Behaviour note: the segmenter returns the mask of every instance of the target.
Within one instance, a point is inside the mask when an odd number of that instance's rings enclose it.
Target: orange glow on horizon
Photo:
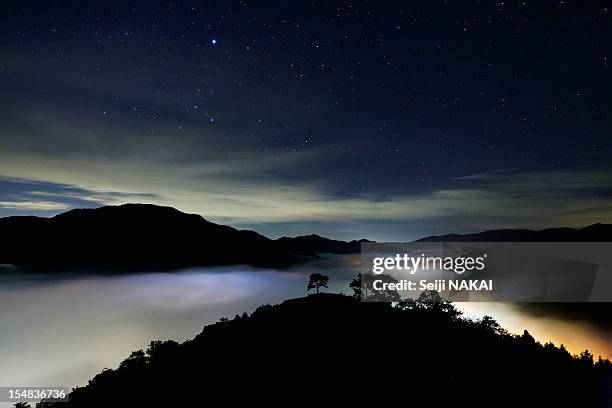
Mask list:
[[[595,328],[586,323],[575,321],[565,321],[557,318],[532,316],[518,310],[509,304],[486,302],[458,303],[459,308],[469,317],[481,317],[485,315],[490,315],[498,321],[500,325],[512,333],[520,334],[526,329],[539,343],[553,342],[558,348],[562,343],[571,354],[578,354],[586,349],[593,354],[596,361],[599,356],[612,360],[612,330],[606,332],[599,328]]]

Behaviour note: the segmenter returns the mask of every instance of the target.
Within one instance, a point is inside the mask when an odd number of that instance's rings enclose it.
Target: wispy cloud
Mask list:
[[[61,202],[43,201],[28,201],[14,202],[0,201],[0,208],[19,210],[49,211],[57,210],[58,211],[69,209],[70,205]]]
[[[200,213],[212,220],[244,225],[291,222],[401,221],[418,221],[424,223],[444,223],[447,231],[469,229],[511,227],[582,226],[595,222],[612,222],[612,197],[609,193],[612,177],[608,169],[585,169],[526,172],[497,171],[456,180],[456,186],[412,195],[390,196],[384,199],[336,197],[315,182],[298,184],[289,183],[266,176],[253,183],[252,173],[264,174],[291,165],[299,165],[306,157],[288,162],[272,155],[266,158],[243,156],[240,164],[236,160],[193,163],[132,162],[124,160],[104,161],[85,161],[75,158],[58,160],[45,156],[28,160],[28,167],[8,156],[0,163],[0,174],[7,178],[19,176],[40,182],[57,183],[60,187],[42,189],[38,186],[20,194],[29,200],[20,207],[12,199],[13,208],[34,208],[30,197],[52,197],[57,210],[66,209],[74,199],[100,205],[130,202],[144,202],[174,206],[186,211]],[[37,209],[53,209],[50,201]]]

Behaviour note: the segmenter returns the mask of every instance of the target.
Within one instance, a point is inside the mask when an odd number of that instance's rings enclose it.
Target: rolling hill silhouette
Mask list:
[[[612,241],[612,224],[604,224],[598,223],[580,229],[566,228],[552,228],[541,230],[517,229],[506,229],[492,230],[471,234],[451,234],[436,236],[430,236],[417,240],[417,242],[438,242],[442,241],[449,242],[605,242]]]
[[[239,264],[247,264],[255,266],[283,266],[298,262],[297,258],[281,250],[275,242],[253,231],[243,231],[210,222],[199,215],[183,213],[173,208],[142,204],[127,204],[119,206],[110,206],[93,209],[74,209],[51,218],[27,217],[11,217],[0,219],[0,263],[17,265],[37,269],[62,269],[85,268],[121,270],[166,270],[192,266]]]
[[[45,271],[83,269],[118,271],[140,270],[144,271],[169,270],[197,266],[246,264],[258,267],[286,267],[322,253],[341,254],[359,253],[361,243],[367,240],[345,242],[312,235],[272,240],[253,231],[237,229],[213,223],[196,214],[187,214],[173,208],[146,204],[126,204],[92,209],[74,209],[50,218],[28,216],[0,218],[0,264],[15,265],[25,270]],[[582,229],[559,228],[539,231],[523,230],[496,230],[466,235],[454,234],[424,238],[420,241],[612,241],[612,225],[596,224]]]
[[[510,335],[491,318],[475,321],[464,319],[451,304],[416,302],[394,307],[384,303],[363,303],[346,295],[320,294],[286,301],[279,305],[261,307],[249,316],[245,314],[207,326],[194,339],[181,344],[172,341],[152,342],[147,351],[135,351],[115,369],[102,371],[85,386],[72,392],[70,402],[45,405],[61,408],[125,406],[232,406],[238,404],[253,406],[295,405],[296,400],[310,401],[313,405],[362,406],[502,407],[606,407],[611,366],[607,360],[593,361],[589,352],[573,357],[563,348],[538,343],[526,332],[521,336]]]
[[[187,214],[173,208],[146,204],[126,204],[92,209],[74,209],[50,218],[27,216],[0,218],[0,264],[16,265],[22,269],[39,271],[79,269],[124,270],[172,270],[186,267],[199,266],[245,264],[258,267],[284,267],[301,262],[305,256],[314,256],[320,253],[344,254],[360,252],[360,241],[343,242],[314,235],[293,238],[285,237],[275,240],[270,239],[253,231],[241,230],[213,223],[196,214]]]
[[[282,249],[289,253],[299,255],[313,255],[325,253],[338,254],[348,254],[359,253],[361,250],[361,242],[370,242],[365,239],[348,241],[349,242],[330,239],[314,234],[295,237],[283,237],[276,240]]]

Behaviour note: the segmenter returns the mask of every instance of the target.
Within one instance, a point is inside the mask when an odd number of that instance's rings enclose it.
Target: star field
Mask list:
[[[215,220],[256,228],[270,234],[318,232],[344,237],[367,235],[406,237],[427,232],[476,229],[480,227],[576,225],[609,217],[611,134],[610,114],[612,13],[605,2],[398,1],[322,2],[125,2],[60,2],[4,4],[1,12],[0,123],[0,178],[0,215],[31,211],[14,203],[34,201],[42,182],[49,213],[77,205],[100,205],[153,193],[159,202],[202,213]],[[476,224],[467,208],[488,216]],[[548,201],[549,205],[527,215],[525,209]],[[18,183],[33,183],[32,189],[17,189]],[[499,202],[509,207],[494,215]],[[567,180],[589,180],[579,186]]]

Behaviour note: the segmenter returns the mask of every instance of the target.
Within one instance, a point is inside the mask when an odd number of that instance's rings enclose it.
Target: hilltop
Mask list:
[[[172,341],[152,342],[148,349],[134,352],[115,369],[102,371],[84,387],[74,390],[69,403],[58,404],[57,408],[124,406],[193,406],[220,402],[224,405],[246,403],[250,405],[294,405],[297,399],[322,404],[383,406],[387,404],[410,403],[431,406],[507,407],[550,406],[605,407],[611,370],[608,360],[595,362],[588,352],[573,357],[562,347],[538,343],[526,332],[519,336],[510,335],[491,318],[474,321],[463,318],[451,304],[421,302],[401,304],[398,308],[385,303],[363,303],[346,295],[320,294],[260,307],[250,315],[244,314],[206,326],[194,339],[181,344]]]

